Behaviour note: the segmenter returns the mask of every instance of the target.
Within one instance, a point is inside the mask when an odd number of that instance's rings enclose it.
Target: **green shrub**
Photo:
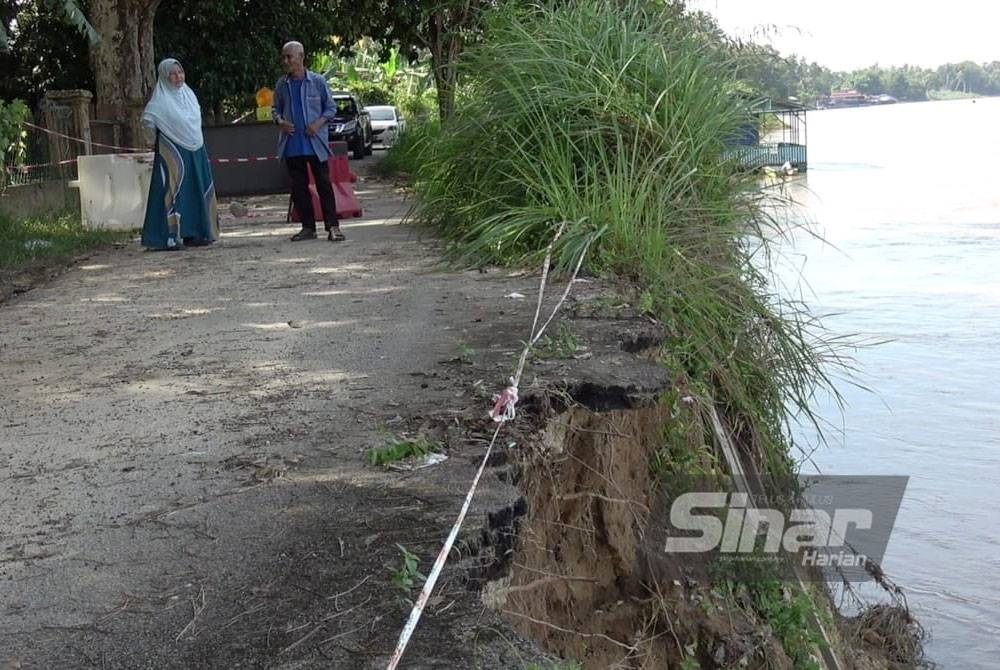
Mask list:
[[[23,125],[28,116],[29,108],[20,100],[15,100],[11,102],[0,101],[0,190],[6,187],[7,183],[5,171],[8,164],[16,161],[23,160],[26,149],[26,131]]]

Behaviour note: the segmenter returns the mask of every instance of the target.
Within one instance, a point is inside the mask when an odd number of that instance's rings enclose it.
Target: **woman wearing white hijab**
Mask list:
[[[159,63],[157,84],[142,116],[142,124],[155,130],[154,165],[141,241],[142,245],[154,249],[179,250],[187,246],[202,246],[210,244],[219,237],[217,205],[213,179],[202,135],[200,106],[193,92],[185,83],[184,70],[177,60],[168,58]]]

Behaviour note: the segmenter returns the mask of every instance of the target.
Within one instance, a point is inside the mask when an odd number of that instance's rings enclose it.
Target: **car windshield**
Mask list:
[[[370,118],[373,120],[381,120],[391,121],[396,119],[392,108],[369,108]]]
[[[357,109],[352,99],[348,98],[335,98],[334,102],[337,108],[336,112],[336,116],[353,117],[357,115]]]

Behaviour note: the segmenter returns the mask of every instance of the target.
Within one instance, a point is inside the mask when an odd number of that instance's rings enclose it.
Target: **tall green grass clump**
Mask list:
[[[589,271],[625,280],[652,298],[648,304],[671,332],[664,360],[719,405],[742,444],[753,446],[762,470],[785,476],[792,470],[790,420],[798,414],[810,418],[809,402],[817,386],[829,386],[822,364],[832,350],[817,344],[815,325],[797,305],[780,301],[768,288],[767,240],[779,233],[753,176],[742,173],[727,152],[727,140],[752,118],[736,87],[731,64],[719,61],[719,51],[706,44],[680,9],[659,2],[583,0],[572,3],[540,3],[527,9],[507,5],[487,16],[486,39],[462,57],[470,93],[433,142],[425,142],[409,155],[419,199],[412,218],[434,226],[451,244],[453,259],[466,266],[490,263],[537,264],[559,221],[571,224],[556,249],[555,262],[562,269],[572,266],[586,239],[595,240],[587,259]]]
[[[402,133],[386,153],[382,160],[375,164],[374,169],[377,174],[384,177],[401,177],[407,179],[411,178],[419,169],[430,145],[437,143],[441,130],[438,120],[424,120],[409,122],[406,132]]]

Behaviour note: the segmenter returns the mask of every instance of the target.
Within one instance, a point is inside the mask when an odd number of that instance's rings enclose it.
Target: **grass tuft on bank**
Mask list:
[[[35,278],[69,265],[75,258],[92,250],[128,239],[134,234],[130,231],[88,230],[83,226],[78,213],[66,211],[17,219],[0,213],[0,299],[6,297],[10,292],[33,282]]]
[[[132,233],[128,231],[88,230],[83,226],[78,213],[60,212],[49,215],[42,215],[21,219],[15,219],[0,213],[0,270],[11,271],[43,261],[64,262],[79,254],[100,246],[128,239]]]

